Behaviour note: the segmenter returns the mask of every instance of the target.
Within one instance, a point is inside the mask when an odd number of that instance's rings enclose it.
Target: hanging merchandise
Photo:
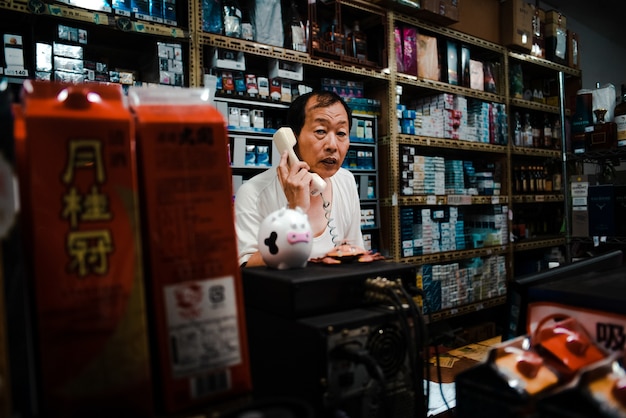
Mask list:
[[[202,30],[205,32],[221,34],[223,29],[221,12],[220,10],[221,4],[221,0],[202,0]]]
[[[284,34],[282,20],[282,9],[280,0],[258,0],[255,2],[254,17],[254,25],[256,33],[256,41],[265,44],[281,47],[284,45]]]
[[[307,39],[305,27],[301,18],[294,0],[291,0],[288,25],[286,32],[287,36],[285,47],[302,52],[307,52]]]
[[[224,30],[224,35],[231,37],[242,38],[242,10],[237,0],[222,0],[222,10]]]

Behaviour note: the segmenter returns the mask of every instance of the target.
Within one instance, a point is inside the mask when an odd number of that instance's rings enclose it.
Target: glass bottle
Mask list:
[[[526,166],[522,166],[520,171],[521,177],[521,192],[526,194],[529,190],[529,186],[528,171]]]
[[[322,51],[322,44],[321,40],[320,27],[316,21],[309,21],[309,33],[311,41],[311,51]]]
[[[551,193],[553,190],[553,181],[552,176],[548,167],[548,165],[545,165],[543,170],[544,184],[544,191],[547,193]]]
[[[549,149],[553,148],[552,125],[549,118],[547,114],[545,116],[543,127],[543,146],[544,148]]]
[[[239,5],[238,0],[222,0],[222,11],[224,31],[224,35],[231,37],[241,38],[242,34],[242,10]]]
[[[621,101],[615,106],[614,111],[614,121],[616,125],[617,146],[620,147],[626,146],[626,84],[622,84],[621,89]]]
[[[326,45],[326,49],[327,51],[338,55],[343,56],[345,51],[344,46],[344,36],[339,30],[337,19],[335,18],[332,23],[329,27],[325,35]]]
[[[526,113],[523,128],[523,146],[528,147],[532,147],[533,145],[533,131],[530,118],[530,114]]]
[[[543,131],[541,125],[541,123],[535,118],[534,122],[532,125],[532,144],[533,148],[542,148],[543,143],[542,136]]]
[[[301,52],[307,52],[307,43],[305,27],[301,18],[294,0],[291,1],[289,16],[289,26],[286,31],[287,37],[286,47]]]
[[[552,134],[553,146],[554,149],[561,149],[562,144],[561,143],[562,134],[561,129],[561,120],[559,116],[558,115],[555,119],[553,126]]]
[[[522,147],[523,145],[522,132],[521,120],[519,112],[515,112],[514,119],[514,145],[517,147]]]
[[[352,57],[356,58],[360,60],[367,60],[367,38],[365,33],[361,32],[360,29],[359,22],[355,20],[354,24],[353,31],[348,34],[346,41],[348,55]]]

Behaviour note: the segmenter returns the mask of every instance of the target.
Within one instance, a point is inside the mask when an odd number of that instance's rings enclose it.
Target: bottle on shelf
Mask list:
[[[523,146],[526,147],[532,147],[533,145],[533,129],[531,123],[530,114],[526,113],[523,127],[522,131],[523,141]]]
[[[325,48],[326,51],[340,56],[343,56],[345,52],[344,43],[344,35],[340,32],[337,19],[335,18],[332,23],[328,28],[325,34],[326,47]]]
[[[320,29],[319,25],[316,21],[312,21],[308,20],[308,32],[310,39],[311,51],[322,51],[322,41]]]
[[[522,186],[521,168],[518,164],[514,166],[513,187],[513,193],[515,194],[519,194],[521,190]]]
[[[562,148],[561,137],[562,139],[561,124],[561,120],[559,116],[558,115],[555,119],[554,123],[552,126],[552,136],[553,144],[554,144],[553,148],[559,150]]]
[[[529,185],[528,170],[526,166],[521,166],[520,171],[521,183],[521,187],[520,192],[523,193],[528,193],[529,191]]]
[[[616,125],[617,146],[622,147],[626,146],[626,84],[622,84],[621,89],[621,101],[615,106],[614,111],[614,121]]]
[[[239,4],[238,0],[222,0],[222,11],[224,34],[226,36],[240,38],[242,37],[242,10]]]
[[[285,46],[296,51],[307,52],[307,42],[305,26],[300,16],[295,0],[291,1],[289,16],[289,25],[286,31],[287,35],[286,40],[287,41]]]
[[[349,33],[346,40],[347,51],[349,56],[356,58],[360,60],[367,60],[367,38],[365,33],[361,32],[359,22],[355,20],[352,32]]]
[[[544,187],[544,191],[547,193],[552,193],[553,191],[553,182],[552,175],[548,166],[548,164],[545,164],[543,168]]]
[[[543,129],[543,147],[547,149],[550,149],[554,148],[552,133],[553,131],[552,125],[550,121],[549,117],[546,113],[544,120]]]
[[[514,117],[514,145],[517,147],[521,147],[524,145],[523,142],[521,119],[519,112],[515,112]]]
[[[543,146],[542,131],[541,123],[536,119],[535,120],[533,124],[532,122],[532,147],[537,149],[542,147]]]

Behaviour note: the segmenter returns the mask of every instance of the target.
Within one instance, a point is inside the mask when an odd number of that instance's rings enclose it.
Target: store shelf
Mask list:
[[[519,252],[537,249],[553,247],[558,246],[564,246],[566,243],[566,237],[538,237],[534,238],[525,239],[519,242],[514,243],[513,246],[514,252]]]
[[[458,206],[507,204],[510,197],[501,195],[487,196],[457,195],[417,195],[415,196],[405,196],[394,198],[386,198],[381,200],[381,206],[438,206],[443,205]]]
[[[553,62],[549,60],[533,56],[512,51],[508,51],[508,55],[512,58],[524,62],[529,63],[542,68],[555,72],[562,72],[568,75],[576,77],[581,77],[581,71],[564,65]]]
[[[506,154],[507,150],[507,146],[461,140],[437,138],[403,134],[399,134],[392,137],[387,137],[381,138],[380,145],[388,145],[392,142],[403,145],[412,145],[422,147],[445,149],[460,151],[485,152],[502,154]]]
[[[504,305],[508,302],[506,296],[498,296],[498,297],[487,299],[481,301],[439,311],[426,315],[425,319],[426,323],[433,323],[439,321],[441,321],[455,317],[469,314],[487,309]]]
[[[158,23],[134,19],[127,16],[115,15],[112,10],[104,11],[93,11],[67,5],[56,3],[46,3],[40,0],[30,1],[21,1],[12,0],[4,2],[0,2],[0,9],[10,10],[14,11],[67,19],[74,21],[100,25],[125,32],[130,32],[153,35],[175,39],[189,39],[189,31],[180,27],[167,25],[163,23]]]
[[[504,245],[502,246],[493,246],[475,249],[454,251],[442,252],[412,257],[407,257],[401,258],[401,261],[420,265],[427,264],[443,263],[462,260],[471,258],[505,254],[508,250],[508,246]]]
[[[528,195],[512,195],[512,203],[537,203],[560,202],[564,202],[564,194],[543,194],[539,195],[535,194]]]

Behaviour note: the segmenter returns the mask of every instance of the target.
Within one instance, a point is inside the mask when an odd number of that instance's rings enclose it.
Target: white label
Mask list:
[[[169,336],[172,373],[175,378],[185,377],[239,364],[242,360],[240,343],[239,326],[234,280],[232,276],[184,282],[164,287],[164,292],[167,322],[167,329]]]

